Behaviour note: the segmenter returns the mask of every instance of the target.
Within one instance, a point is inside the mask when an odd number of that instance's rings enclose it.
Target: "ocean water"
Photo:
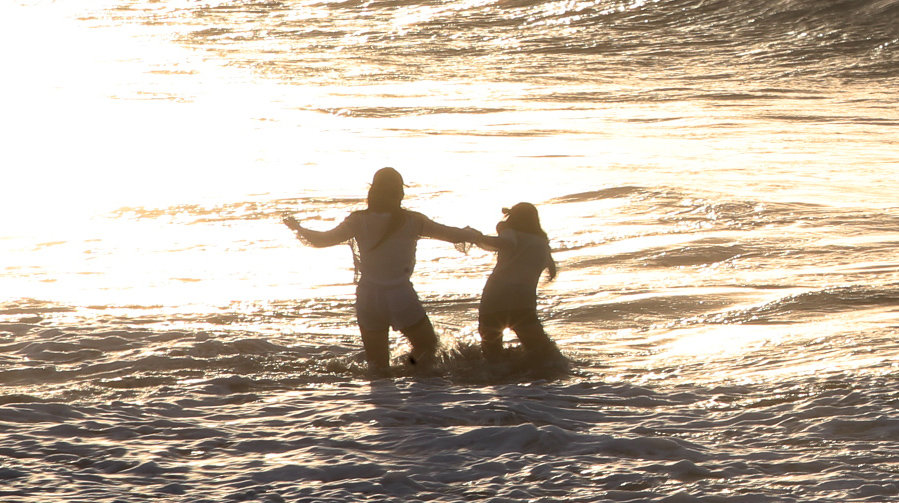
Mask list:
[[[899,134],[899,2],[892,0],[537,0],[357,1],[13,0],[0,6],[0,44],[4,46],[0,167],[0,502],[446,501],[798,502],[899,501]],[[541,282],[539,311],[547,330],[573,364],[570,373],[547,375],[510,362],[491,368],[478,356],[477,301],[495,256],[477,249],[463,255],[446,243],[422,241],[414,281],[444,345],[436,373],[421,376],[401,364],[407,343],[393,333],[394,377],[373,380],[366,371],[354,315],[350,248],[305,249],[279,221],[285,213],[323,230],[361,206],[373,171],[394,166],[408,181],[406,206],[447,224],[492,230],[502,207],[526,200],[538,205],[561,272],[554,282]]]

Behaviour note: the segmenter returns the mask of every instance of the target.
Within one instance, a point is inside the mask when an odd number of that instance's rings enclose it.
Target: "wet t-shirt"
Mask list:
[[[403,223],[382,241],[391,219],[391,214],[365,210],[352,213],[334,229],[320,234],[323,240],[335,243],[350,241],[352,246],[359,284],[386,286],[399,285],[408,283],[414,270],[417,241],[421,238],[432,238],[455,243],[474,240],[473,232],[463,229],[439,224],[420,213],[403,209]]]

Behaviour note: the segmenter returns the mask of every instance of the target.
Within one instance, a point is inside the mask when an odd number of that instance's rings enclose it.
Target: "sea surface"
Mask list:
[[[0,8],[2,143],[0,152],[0,502],[520,502],[899,502],[899,0],[204,0],[6,0]],[[475,248],[464,255],[445,242],[421,241],[414,283],[442,339],[441,361],[433,373],[419,374],[402,363],[408,344],[392,333],[393,376],[375,379],[367,373],[353,311],[353,274],[350,247],[306,248],[279,221],[286,214],[324,230],[362,206],[372,173],[385,165],[397,168],[407,181],[405,206],[446,224],[492,231],[503,208],[524,200],[537,204],[560,270],[557,280],[540,282],[539,315],[571,364],[570,372],[549,374],[521,366],[510,334],[511,360],[491,367],[479,357],[476,304],[495,255]]]

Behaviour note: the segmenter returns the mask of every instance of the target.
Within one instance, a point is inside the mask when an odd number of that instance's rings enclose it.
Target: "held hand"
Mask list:
[[[294,231],[300,231],[301,227],[298,221],[292,216],[286,216],[281,220],[287,227]]]
[[[481,241],[484,236],[482,232],[469,226],[465,226],[464,230],[468,231],[470,235],[469,241],[473,243],[477,243]]]

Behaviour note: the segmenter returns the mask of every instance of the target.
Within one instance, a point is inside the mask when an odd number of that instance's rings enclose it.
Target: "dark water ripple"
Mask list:
[[[563,498],[578,501],[610,500],[649,501],[695,500],[690,494],[716,495],[722,501],[806,501],[816,499],[854,501],[895,497],[895,440],[899,424],[886,413],[898,404],[889,389],[895,385],[895,375],[868,379],[847,376],[818,381],[761,387],[753,385],[687,386],[662,391],[647,387],[589,381],[552,384],[504,384],[473,392],[438,379],[343,383],[329,388],[301,385],[290,390],[247,391],[243,388],[212,395],[180,392],[181,398],[166,398],[164,390],[138,404],[114,400],[103,404],[27,401],[0,406],[0,455],[4,456],[5,493],[26,502],[54,496],[73,501],[97,493],[102,502],[135,494],[184,501],[220,501],[224,499],[294,500],[310,496],[322,501],[417,499]],[[751,489],[741,496],[728,493],[735,478]],[[768,481],[753,487],[752,479]]]
[[[576,501],[845,501],[883,501],[897,496],[895,366],[871,367],[860,373],[840,371],[807,378],[733,380],[733,373],[745,366],[760,370],[792,367],[805,358],[839,357],[852,350],[851,340],[798,341],[800,353],[747,352],[721,366],[714,361],[646,363],[660,345],[643,340],[647,353],[607,334],[606,346],[579,353],[576,344],[564,346],[576,361],[575,373],[546,380],[513,369],[504,375],[481,365],[476,347],[460,341],[437,376],[416,376],[398,368],[397,379],[368,381],[355,343],[317,342],[312,334],[275,334],[262,338],[244,329],[247,318],[262,326],[296,310],[283,304],[217,314],[213,332],[204,313],[179,330],[166,327],[166,313],[145,308],[138,325],[74,308],[29,300],[1,305],[4,364],[0,371],[0,475],[6,502],[159,499],[177,501],[327,501],[561,499]],[[850,287],[793,295],[746,312],[726,311],[727,300],[715,308],[727,319],[699,318],[696,323],[744,326],[833,312],[896,308],[896,288]],[[640,322],[649,310],[658,310],[660,320],[699,302],[694,297],[672,303],[650,296],[642,304],[618,303],[621,324]],[[719,382],[687,378],[727,367]],[[436,317],[453,316],[453,302],[435,305]],[[564,315],[604,322],[603,314],[585,311]],[[860,358],[876,337],[854,343]],[[879,354],[891,344],[884,333]],[[633,340],[653,337],[651,330]]]

